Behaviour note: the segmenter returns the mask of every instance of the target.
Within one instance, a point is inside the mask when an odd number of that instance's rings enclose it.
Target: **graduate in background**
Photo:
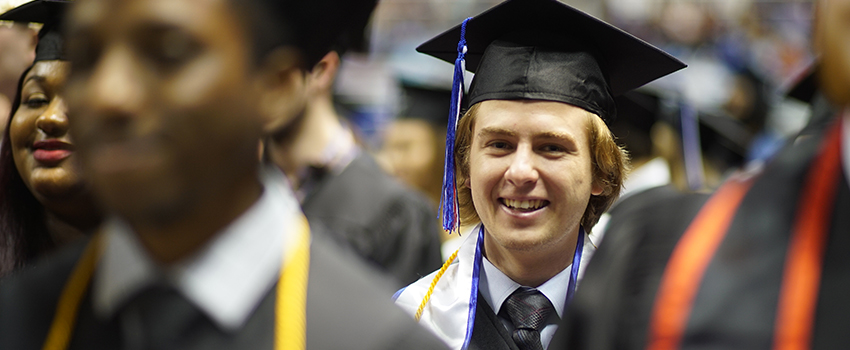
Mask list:
[[[36,22],[43,23],[33,64],[18,79],[17,91],[3,139],[0,143],[0,277],[31,262],[37,258],[90,233],[99,226],[103,216],[92,195],[90,187],[83,178],[74,151],[74,143],[69,134],[69,116],[62,91],[70,66],[65,57],[63,40],[59,31],[62,16],[70,2],[36,0],[1,14],[0,20],[11,20],[20,23]]]
[[[418,50],[455,63],[455,78],[461,80],[464,68],[476,73],[467,97],[471,106],[454,129],[454,120],[449,120],[447,162],[443,204],[447,230],[457,228],[459,218],[464,224],[481,223],[443,268],[396,293],[396,302],[454,349],[546,349],[572,296],[586,262],[595,248],[585,233],[592,228],[601,213],[618,197],[627,166],[627,156],[615,143],[607,125],[616,117],[613,97],[682,68],[686,65],[647,43],[571,7],[554,0],[508,0],[425,43]],[[453,90],[453,112],[459,105],[463,84],[457,80]],[[458,204],[459,214],[450,210]]]
[[[334,106],[333,89],[342,56],[348,48],[362,46],[364,30],[376,1],[371,0],[370,5],[346,15],[352,19],[330,50],[322,54],[321,60],[303,73],[307,103],[294,120],[279,123],[279,127],[266,131],[270,135],[264,141],[266,157],[285,171],[295,190],[305,214],[311,223],[323,225],[330,235],[391,276],[402,286],[412,282],[441,265],[439,232],[435,211],[425,198],[382,171],[376,160],[357,145],[352,130],[343,123]]]
[[[686,121],[682,112],[689,108],[682,99],[670,93],[646,87],[626,93],[616,101],[618,117],[611,126],[611,130],[618,137],[617,142],[625,147],[630,157],[631,167],[619,199],[602,216],[593,230],[592,240],[597,244],[601,243],[609,223],[617,221],[622,212],[632,211],[634,207],[648,206],[678,195],[682,192],[705,191],[718,185],[724,177],[740,168],[746,154],[752,135],[743,123],[721,111],[696,111],[698,127],[690,133],[684,128]],[[699,167],[689,166],[685,157],[697,158]]]
[[[386,129],[383,144],[378,156],[388,168],[389,172],[409,185],[426,194],[435,209],[439,205],[442,189],[442,177],[444,168],[446,129],[451,99],[451,89],[433,87],[402,80],[403,93],[402,98],[402,110]],[[462,238],[440,229],[442,242],[441,249],[442,261],[448,258],[460,245]],[[435,216],[434,223],[438,222],[439,218]]]
[[[709,199],[694,197],[656,204],[636,213],[639,224],[610,229],[591,266],[563,327],[564,349],[832,349],[845,347],[850,338],[845,326],[850,320],[850,305],[846,297],[850,291],[850,260],[846,253],[850,246],[850,185],[850,116],[847,109],[850,104],[850,28],[850,0],[822,0],[815,2],[813,21],[813,46],[820,59],[817,75],[821,91],[837,109],[823,124],[821,118],[812,118],[814,125],[786,147],[758,173],[744,173],[727,180]]]
[[[71,127],[86,176],[111,216],[89,242],[71,247],[2,283],[0,291],[0,349],[439,349],[442,345],[388,301],[386,285],[357,260],[312,232],[282,173],[271,167],[261,168],[256,149],[265,127],[281,109],[303,106],[302,69],[313,66],[328,51],[348,15],[364,3],[358,1],[178,0],[77,0],[66,19],[67,52],[73,68],[67,82],[68,102],[74,116]]]

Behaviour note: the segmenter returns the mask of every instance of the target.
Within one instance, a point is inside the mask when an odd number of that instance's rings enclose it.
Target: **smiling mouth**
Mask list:
[[[549,200],[514,200],[510,199],[500,198],[499,200],[501,204],[510,209],[521,212],[532,212],[543,208],[549,205]]]
[[[54,165],[69,157],[73,152],[73,147],[71,144],[57,140],[46,140],[42,141],[36,141],[33,145],[33,158],[40,163],[47,165]]]

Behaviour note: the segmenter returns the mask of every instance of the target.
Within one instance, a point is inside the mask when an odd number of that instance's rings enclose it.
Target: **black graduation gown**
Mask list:
[[[405,186],[381,170],[376,162],[367,154],[361,152],[339,175],[327,174],[307,194],[301,207],[312,224],[319,223],[339,241],[350,246],[360,255],[373,262],[396,279],[399,287],[415,281],[440,267],[442,262],[436,212],[426,198]]]
[[[475,322],[473,328],[473,332],[469,348],[471,350],[519,350],[508,331],[493,311],[481,294],[479,293],[476,308]]]
[[[783,150],[758,178],[739,206],[727,234],[710,261],[695,298],[682,341],[682,349],[766,349],[772,346],[779,294],[786,255],[804,179],[824,137],[824,128],[817,128],[817,133]],[[637,210],[625,224],[610,228],[588,269],[558,336],[559,348],[582,349],[634,349],[646,347],[650,316],[662,275],[675,245],[707,198],[696,195],[684,195]],[[812,349],[840,349],[850,342],[850,333],[845,330],[850,322],[850,305],[846,296],[850,294],[850,235],[850,191],[843,168],[830,222],[813,330]]]
[[[423,328],[416,325],[410,317],[392,304],[390,299],[391,291],[379,277],[373,274],[353,256],[337,248],[334,243],[314,235],[310,250],[311,254],[308,284],[306,349],[445,349],[444,345]],[[0,282],[0,350],[41,349],[53,317],[59,294],[83,249],[83,243],[68,248],[53,256]],[[273,349],[275,291],[274,287],[266,296],[243,328],[233,333],[222,331],[204,315],[186,331],[185,342],[179,349]],[[101,320],[93,315],[91,295],[87,294],[80,307],[76,325],[69,349],[117,349],[126,348],[123,343],[121,317],[115,317],[111,320]]]

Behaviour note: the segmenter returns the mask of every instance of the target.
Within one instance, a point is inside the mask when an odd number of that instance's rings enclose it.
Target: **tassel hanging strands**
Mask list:
[[[456,134],[457,123],[459,119],[461,110],[460,105],[463,97],[465,84],[464,85],[465,56],[467,52],[466,39],[466,26],[471,17],[469,17],[462,22],[460,38],[457,48],[458,55],[455,61],[452,89],[451,102],[447,132],[445,154],[444,174],[441,195],[440,211],[442,216],[442,228],[450,233],[459,231],[459,220],[455,168],[455,154],[454,150]]]

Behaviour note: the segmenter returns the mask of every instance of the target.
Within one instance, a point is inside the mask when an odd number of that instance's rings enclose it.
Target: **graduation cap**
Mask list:
[[[577,106],[600,116],[608,124],[617,116],[613,97],[683,68],[685,64],[657,48],[619,29],[556,0],[508,0],[418,46],[418,51],[455,64],[452,104],[447,135],[447,147],[442,206],[444,230],[452,230],[457,227],[456,194],[454,174],[454,136],[463,88],[463,69],[477,73],[470,88],[468,99],[470,106],[482,101],[496,99],[501,100],[524,99],[555,101]]]
[[[465,31],[465,69],[477,73],[469,92],[469,105],[489,99],[543,99],[572,104],[598,114],[608,123],[613,119],[615,110],[612,98],[668,74],[686,67],[684,63],[638,38],[576,9],[554,0],[509,0],[467,21]],[[416,50],[449,62],[454,62],[459,50],[458,42],[464,25],[459,25],[420,45]]]
[[[800,74],[786,94],[787,96],[808,104],[811,104],[817,90],[819,89],[819,85],[817,76],[818,64],[813,64]]]
[[[36,54],[34,62],[49,60],[66,60],[64,52],[64,40],[60,32],[62,25],[62,20],[67,9],[71,2],[63,0],[34,0],[12,9],[0,15],[0,20],[20,22],[27,22],[44,23],[38,34],[39,41],[36,47]]]
[[[431,124],[439,126],[445,126],[449,119],[447,110],[451,102],[451,90],[444,88],[429,87],[417,85],[402,81],[402,107],[401,111],[398,115],[399,118],[408,119],[417,119],[426,121]]]
[[[624,146],[632,159],[649,157],[652,153],[651,129],[659,119],[671,119],[664,116],[662,97],[657,94],[646,91],[635,90],[627,92],[615,100],[618,118],[609,125],[611,132],[617,136],[617,142]]]

